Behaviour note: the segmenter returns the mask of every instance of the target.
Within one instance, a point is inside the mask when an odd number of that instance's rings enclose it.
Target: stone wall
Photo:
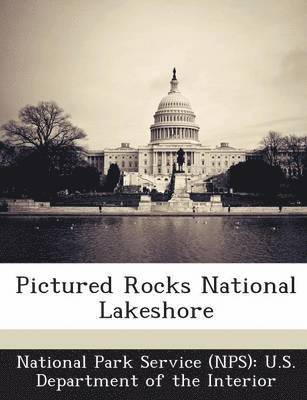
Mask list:
[[[266,214],[270,213],[271,214],[278,214],[276,213],[286,214],[288,213],[293,214],[297,213],[301,214],[306,213],[307,215],[307,207],[282,207],[282,211],[280,212],[279,213],[279,208],[280,207],[277,206],[273,207],[231,207],[230,213],[235,214],[245,213],[254,214],[252,213]],[[224,209],[228,211],[226,206]]]
[[[36,202],[32,199],[7,199],[6,201],[8,205],[8,211],[14,211],[31,209],[50,208],[50,202]]]
[[[98,214],[112,215],[143,214],[167,213],[174,214],[179,213],[200,214],[208,214],[217,215],[221,214],[230,215],[281,215],[286,214],[295,215],[307,215],[307,207],[283,207],[280,213],[278,206],[272,207],[231,207],[229,212],[227,207],[222,207],[221,203],[217,202],[193,202],[190,200],[178,202],[151,202],[149,196],[142,195],[139,207],[119,207],[121,206],[103,207],[93,206],[89,207],[85,206],[81,207],[75,206],[57,206],[51,207],[49,202],[36,202],[30,199],[5,200],[8,204],[8,212],[24,214],[75,214]]]

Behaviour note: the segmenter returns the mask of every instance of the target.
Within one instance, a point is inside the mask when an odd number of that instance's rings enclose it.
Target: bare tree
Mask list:
[[[63,109],[53,102],[41,102],[36,106],[28,105],[21,109],[19,113],[19,121],[12,120],[2,126],[1,129],[4,134],[4,138],[13,145],[22,149],[32,149],[37,155],[40,162],[40,167],[46,174],[50,174],[55,168],[59,170],[59,160],[63,158],[63,154],[81,153],[84,150],[76,143],[81,139],[85,138],[85,132],[72,124],[69,120],[70,116],[64,113]]]
[[[85,133],[80,129],[74,126],[69,120],[69,115],[65,114],[63,109],[53,102],[41,102],[36,106],[28,105],[21,109],[19,113],[19,121],[10,121],[2,126],[2,130],[9,141],[15,145],[20,146],[31,146],[39,150],[45,149],[54,149],[77,144],[76,141],[86,137]]]
[[[15,121],[11,120],[1,127],[4,139],[20,153],[19,164],[25,165],[31,176],[31,191],[35,187],[35,193],[39,194],[48,195],[52,187],[52,183],[55,176],[64,175],[70,170],[79,165],[79,161],[83,159],[83,151],[82,147],[78,145],[78,141],[86,136],[83,131],[71,123],[69,115],[65,114],[63,109],[53,102],[41,102],[36,106],[28,105],[21,109],[19,113],[19,120]]]
[[[267,163],[273,166],[277,166],[279,163],[279,155],[281,150],[283,146],[283,137],[279,133],[272,131],[271,131],[262,139],[261,143]]]
[[[284,136],[284,144],[286,151],[287,149],[287,154],[289,169],[291,171],[290,175],[302,176],[303,172],[304,164],[305,160],[306,142],[306,137],[302,137],[294,135]]]

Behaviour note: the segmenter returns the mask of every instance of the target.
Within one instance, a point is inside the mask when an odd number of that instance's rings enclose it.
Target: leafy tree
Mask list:
[[[17,153],[15,147],[6,142],[0,141],[0,167],[8,166],[11,165],[14,161],[17,155]]]
[[[94,167],[90,166],[77,166],[73,171],[69,179],[69,186],[71,190],[88,191],[97,190],[99,186],[99,179],[100,179],[98,170]]]
[[[18,195],[25,194],[31,196],[47,199],[48,193],[52,191],[52,188],[49,175],[47,176],[44,169],[42,167],[44,161],[41,153],[28,149],[24,149],[19,155],[15,162],[13,166],[13,178],[14,190]]]
[[[113,192],[120,179],[120,170],[117,164],[111,163],[106,178],[104,190],[109,192]]]
[[[284,180],[284,176],[279,166],[272,166],[261,160],[248,160],[248,161],[240,163],[230,167],[229,172],[229,185],[237,192],[257,193],[266,194],[274,194],[278,192],[281,184]]]

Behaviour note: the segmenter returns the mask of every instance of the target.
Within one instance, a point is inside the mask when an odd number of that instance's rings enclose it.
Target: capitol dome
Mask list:
[[[195,123],[195,115],[191,107],[189,100],[178,91],[178,81],[176,77],[176,69],[174,68],[173,73],[173,77],[170,83],[171,85],[170,91],[167,96],[163,97],[159,104],[158,109],[154,115],[154,124],[150,127],[151,131],[151,143],[169,142],[188,143],[194,144],[199,143],[198,134],[199,128]]]
[[[159,104],[158,108],[159,112],[161,110],[173,108],[178,109],[187,109],[187,111],[191,111],[191,106],[189,100],[180,93],[178,92],[169,92],[168,96],[163,97]]]

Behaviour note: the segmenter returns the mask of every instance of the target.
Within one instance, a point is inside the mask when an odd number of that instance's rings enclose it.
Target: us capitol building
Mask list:
[[[90,165],[95,166],[102,175],[106,174],[111,164],[115,162],[123,173],[125,186],[136,185],[143,186],[163,192],[168,186],[172,172],[173,163],[177,161],[177,152],[181,147],[185,153],[185,162],[183,167],[190,186],[196,191],[204,191],[205,181],[228,170],[230,166],[246,160],[246,151],[230,147],[228,143],[222,143],[214,149],[202,145],[199,140],[199,127],[196,123],[194,112],[188,99],[182,95],[178,88],[179,83],[176,76],[176,71],[174,67],[173,75],[170,85],[170,90],[167,95],[162,98],[154,115],[154,122],[150,127],[150,143],[146,146],[131,149],[129,143],[122,143],[120,147],[111,149],[107,148],[102,151],[89,151],[87,156]]]

